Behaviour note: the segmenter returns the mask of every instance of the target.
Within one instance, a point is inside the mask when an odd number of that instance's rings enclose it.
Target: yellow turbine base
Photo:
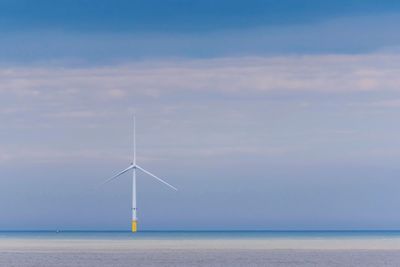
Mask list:
[[[132,232],[137,232],[137,221],[132,221]]]

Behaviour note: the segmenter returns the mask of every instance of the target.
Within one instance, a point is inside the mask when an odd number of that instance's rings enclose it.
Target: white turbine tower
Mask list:
[[[137,216],[136,193],[136,170],[140,170],[146,174],[156,179],[160,182],[177,191],[178,189],[173,186],[160,178],[153,174],[136,164],[136,147],[135,124],[135,118],[134,116],[133,127],[133,161],[130,166],[104,182],[102,183],[104,184],[109,182],[117,178],[123,174],[131,170],[133,171],[132,182],[132,229],[131,227],[132,232],[137,232]]]

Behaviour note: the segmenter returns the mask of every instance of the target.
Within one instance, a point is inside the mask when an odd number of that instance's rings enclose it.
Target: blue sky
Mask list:
[[[130,229],[130,182],[129,175],[99,189],[98,184],[131,162],[132,114],[135,110],[138,118],[138,154],[141,164],[181,189],[176,194],[142,175],[139,180],[139,228],[147,229],[400,229],[400,215],[394,212],[400,199],[396,189],[400,186],[398,178],[400,94],[400,39],[396,31],[400,21],[400,5],[398,1],[176,1],[95,1],[75,1],[0,1],[0,208],[1,212],[0,229]]]
[[[208,0],[201,1],[179,0],[167,0],[163,1],[155,0],[139,1],[117,0],[112,2],[105,0],[98,0],[94,6],[92,1],[75,0],[71,1],[61,0],[56,2],[48,0],[41,0],[33,2],[16,0],[17,1],[1,1],[1,8],[2,21],[10,24],[1,28],[12,30],[43,30],[50,29],[92,33],[93,32],[161,32],[165,33],[182,32],[191,33],[201,31],[211,31],[260,27],[313,23],[344,16],[360,16],[395,13],[400,7],[399,1],[349,0],[343,0],[323,2],[316,0],[291,1],[257,0],[250,1],[238,0],[229,1],[225,0],[216,1]]]
[[[369,52],[398,46],[400,38],[390,30],[399,20],[398,12],[400,5],[397,1],[335,1],[323,2],[315,0],[301,1],[195,1],[171,0],[161,1],[96,1],[96,6],[90,1],[0,1],[0,28],[2,32],[1,56],[3,62],[17,62],[25,64],[29,62],[67,61],[75,63],[100,64],[153,58],[190,57],[202,58],[207,57],[262,55],[294,53],[354,53]]]

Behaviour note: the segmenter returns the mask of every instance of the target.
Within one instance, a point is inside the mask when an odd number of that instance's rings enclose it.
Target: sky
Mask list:
[[[129,165],[132,160],[133,112],[137,118],[137,163],[179,188],[177,193],[143,174],[138,177],[138,224],[140,230],[309,230],[400,229],[400,214],[396,212],[400,198],[400,138],[400,37],[397,29],[400,22],[400,1],[344,0],[329,1],[311,0],[202,0],[91,1],[87,0],[0,0],[0,230],[130,230],[131,177],[127,175],[104,186],[99,186],[103,181]]]

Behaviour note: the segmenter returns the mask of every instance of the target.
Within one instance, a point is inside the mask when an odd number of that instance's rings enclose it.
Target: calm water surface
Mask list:
[[[0,231],[0,239],[52,239],[98,239],[121,240],[140,239],[157,240],[204,239],[336,239],[340,238],[347,239],[391,238],[400,238],[400,231],[146,231],[135,233],[120,231],[62,231],[58,232],[54,231]]]

